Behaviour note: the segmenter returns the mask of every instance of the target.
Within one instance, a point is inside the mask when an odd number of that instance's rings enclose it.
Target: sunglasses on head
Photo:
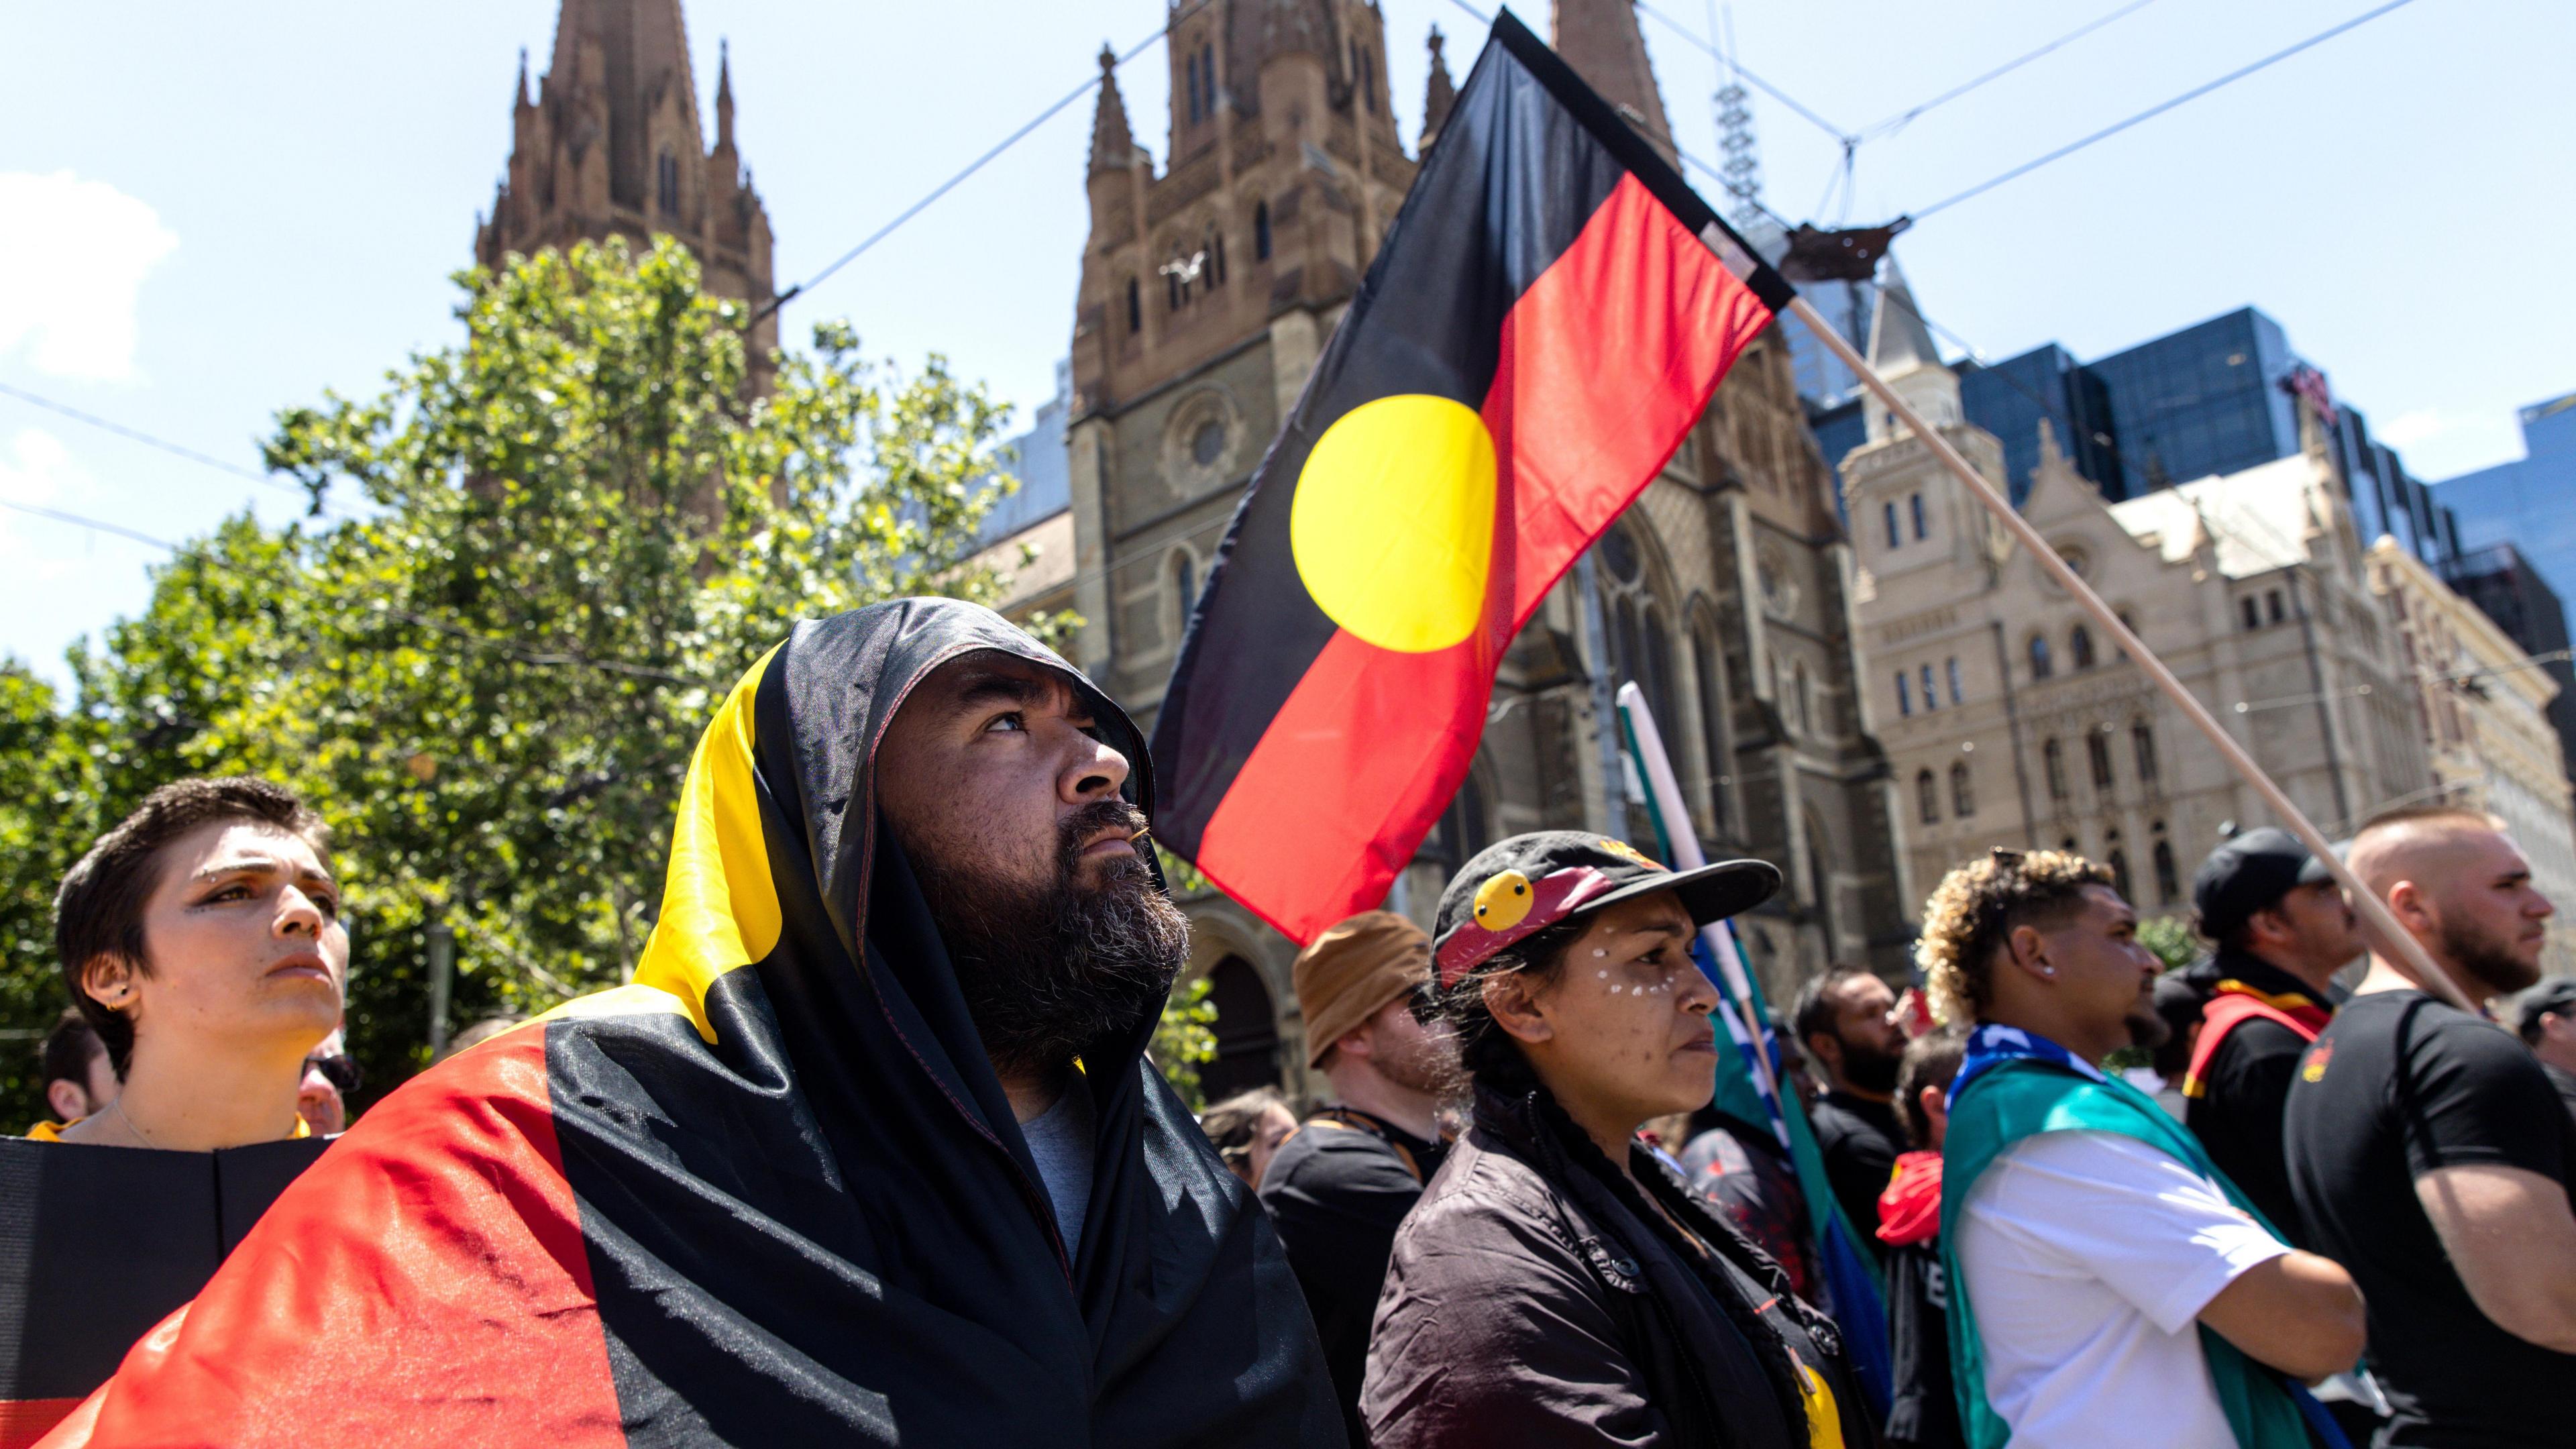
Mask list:
[[[353,1058],[344,1053],[309,1057],[304,1065],[308,1072],[317,1070],[344,1095],[355,1093],[361,1085],[362,1075],[359,1067]]]

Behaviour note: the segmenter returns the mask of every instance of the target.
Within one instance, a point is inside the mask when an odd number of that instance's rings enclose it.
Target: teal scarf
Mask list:
[[[2093,1130],[2123,1134],[2169,1154],[2222,1187],[2233,1204],[2279,1234],[2211,1161],[2196,1137],[2138,1089],[2084,1068],[2052,1043],[2032,1051],[2036,1038],[2002,1045],[2001,1057],[1978,1061],[1990,1028],[1980,1028],[1970,1048],[1970,1061],[1953,1092],[1944,1149],[1940,1251],[1950,1290],[1947,1314],[1961,1420],[1971,1449],[2002,1449],[2012,1430],[1987,1400],[1981,1346],[1965,1278],[1956,1259],[1958,1216],[1981,1174],[1996,1158],[2025,1137],[2053,1131]],[[2205,1326],[2197,1328],[2220,1404],[2240,1449],[2311,1449],[2309,1418],[2282,1377],[2252,1360]]]

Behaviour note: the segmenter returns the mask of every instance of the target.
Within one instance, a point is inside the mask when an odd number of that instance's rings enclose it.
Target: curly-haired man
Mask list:
[[[2068,852],[1998,853],[1950,872],[1927,903],[1919,954],[1941,1014],[1973,1028],[1949,1097],[1939,1240],[1950,1293],[1951,1348],[1967,1440],[1972,1446],[2171,1445],[2307,1446],[2306,1406],[2278,1374],[2314,1379],[2351,1365],[2362,1347],[2363,1303],[2348,1274],[2330,1261],[2291,1249],[2212,1163],[2196,1139],[2146,1095],[2099,1068],[2108,1052],[2157,1035],[2151,990],[2160,963],[2136,940],[2136,917],[2102,866]]]

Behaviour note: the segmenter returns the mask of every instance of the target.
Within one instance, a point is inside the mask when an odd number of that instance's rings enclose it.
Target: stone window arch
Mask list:
[[[665,149],[658,154],[656,163],[657,203],[661,214],[675,217],[680,213],[679,172],[677,158],[671,150]]]
[[[1938,786],[1933,772],[1927,768],[1919,770],[1915,781],[1919,822],[1924,825],[1938,824],[1940,818]]]
[[[1143,327],[1140,283],[1135,277],[1129,277],[1125,285],[1125,293],[1127,326],[1130,336],[1141,334]]]
[[[1972,773],[1968,763],[1962,761],[1951,764],[1949,771],[1953,815],[1960,817],[1972,816],[1977,810]]]
[[[1266,200],[1257,201],[1254,211],[1254,236],[1256,261],[1268,261],[1272,255],[1273,245],[1271,215]]]
[[[2070,631],[2070,657],[2073,668],[2080,671],[2091,669],[2096,663],[2093,639],[2088,626],[2078,622]]]
[[[2180,892],[2174,851],[2169,841],[2160,839],[2155,842],[2152,853],[2152,866],[2157,887],[2159,904],[2169,904]]]
[[[2039,681],[2053,676],[2053,662],[2050,645],[2047,636],[2041,633],[2033,633],[2028,642],[2028,654],[2032,678]]]
[[[2052,800],[2062,802],[2069,798],[2070,790],[2064,762],[2061,742],[2054,737],[2044,742],[2042,754],[2046,783]]]
[[[1928,517],[1923,494],[1918,491],[1909,496],[1909,510],[1913,538],[1919,541],[1928,538]]]
[[[2158,755],[2152,722],[2141,718],[2133,723],[2131,731],[2136,772],[2142,784],[2153,785],[2158,781],[2160,772]]]
[[[2090,777],[2093,785],[2098,791],[2108,792],[2114,788],[2115,781],[2108,735],[2099,731],[2090,731],[2085,735]]]

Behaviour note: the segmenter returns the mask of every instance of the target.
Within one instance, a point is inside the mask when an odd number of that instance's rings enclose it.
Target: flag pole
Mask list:
[[[1997,520],[2145,673],[2333,875],[2377,939],[2384,941],[2394,955],[2391,963],[2421,987],[2475,1016],[2480,1009],[2433,961],[2426,950],[2336,854],[2329,840],[2221,723],[2064,560],[1991,482],[1979,473],[1938,430],[1927,424],[1868,363],[1853,345],[1802,296],[1791,299],[1790,310]]]

